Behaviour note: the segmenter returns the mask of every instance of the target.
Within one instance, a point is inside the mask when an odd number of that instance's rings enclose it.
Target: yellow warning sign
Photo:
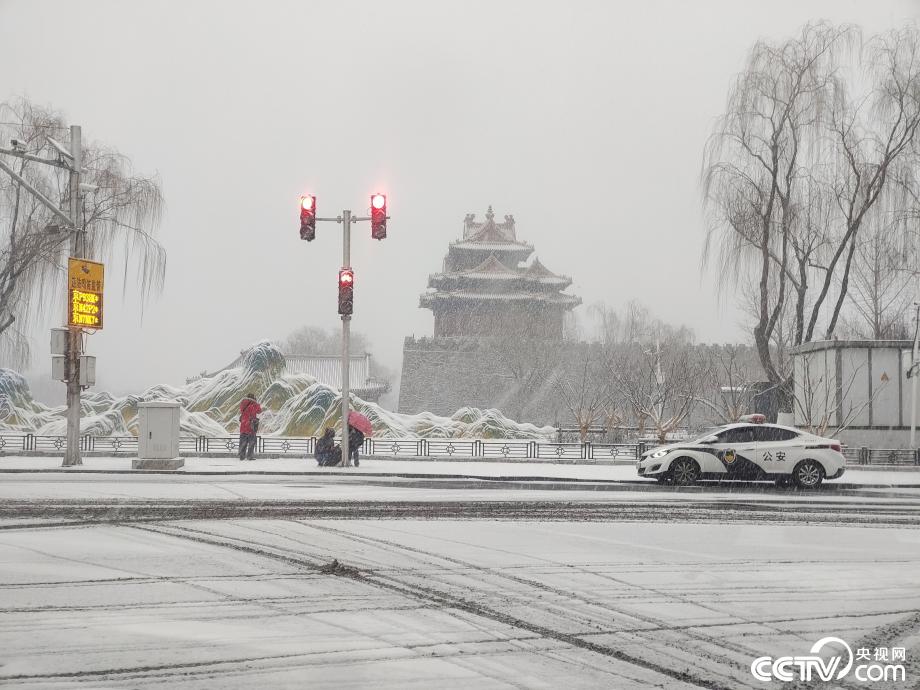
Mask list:
[[[103,329],[103,308],[104,264],[71,257],[68,263],[68,325],[98,330]]]

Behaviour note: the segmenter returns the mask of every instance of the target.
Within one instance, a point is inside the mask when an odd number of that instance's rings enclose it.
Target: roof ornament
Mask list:
[[[490,204],[487,209],[486,216],[487,221],[494,221],[494,214],[492,206]]]

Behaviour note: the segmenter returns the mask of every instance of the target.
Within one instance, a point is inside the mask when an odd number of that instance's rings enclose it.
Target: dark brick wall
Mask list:
[[[506,360],[501,357],[496,344],[485,340],[464,339],[406,338],[404,345],[402,375],[398,407],[400,413],[417,413],[426,411],[443,416],[450,416],[462,407],[495,408],[516,421],[529,422],[540,425],[552,424],[567,415],[549,382],[537,382],[532,390],[522,391],[510,371]]]

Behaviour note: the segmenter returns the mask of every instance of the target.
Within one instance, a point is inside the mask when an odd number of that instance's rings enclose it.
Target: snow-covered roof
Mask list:
[[[541,263],[538,258],[535,258],[532,264],[523,272],[527,278],[541,282],[555,282],[567,284],[571,282],[567,277],[561,276],[552,272]]]
[[[341,372],[342,360],[340,355],[320,355],[284,354],[284,374],[305,374],[330,387],[340,390],[342,382]],[[358,355],[350,355],[349,360],[349,378],[352,390],[363,391],[367,393],[382,392],[389,389],[389,384],[372,377],[369,354],[365,353]],[[189,379],[187,381],[212,378],[221,373],[242,366],[245,351],[226,367],[212,373],[203,372],[200,376]]]
[[[421,305],[424,306],[426,302],[462,300],[473,301],[537,301],[547,303],[553,303],[565,305],[576,305],[581,303],[581,299],[576,296],[559,293],[532,293],[528,292],[510,293],[486,293],[459,291],[449,292],[431,292],[421,295]]]
[[[516,242],[515,223],[513,215],[505,215],[505,223],[495,223],[494,214],[491,204],[485,215],[486,220],[480,224],[475,221],[475,214],[468,214],[464,220],[464,226],[463,239],[479,242]]]
[[[289,354],[285,354],[285,372],[292,374],[306,374],[333,388],[340,389],[342,382],[342,358],[338,356],[324,356]],[[349,356],[349,379],[352,385],[364,388],[366,383],[372,379],[370,368],[370,357],[367,355]]]
[[[490,274],[495,275],[517,275],[518,272],[504,264],[496,258],[494,254],[490,254],[490,256],[472,270],[466,273]]]
[[[521,254],[528,254],[532,253],[534,249],[533,245],[527,243],[515,241],[511,242],[497,242],[475,241],[458,240],[450,243],[449,250],[464,250],[498,252],[513,252]]]
[[[572,282],[570,278],[552,273],[536,258],[530,266],[516,269],[509,267],[496,258],[493,253],[474,269],[433,274],[429,276],[429,285],[451,283],[463,279],[478,281],[519,281],[523,284],[530,283],[538,283],[544,285],[555,285],[562,290]]]

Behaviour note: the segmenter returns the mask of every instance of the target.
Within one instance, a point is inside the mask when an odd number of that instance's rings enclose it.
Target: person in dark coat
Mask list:
[[[324,432],[323,436],[317,440],[315,454],[316,459],[319,466],[338,466],[341,462],[341,447],[334,444],[334,429],[327,427]]]
[[[355,467],[359,467],[359,451],[364,442],[365,436],[361,431],[349,424],[348,426],[349,434],[349,455]]]
[[[240,402],[240,427],[239,460],[255,460],[254,454],[256,445],[259,421],[258,416],[263,410],[255,398],[254,394],[250,393]]]

